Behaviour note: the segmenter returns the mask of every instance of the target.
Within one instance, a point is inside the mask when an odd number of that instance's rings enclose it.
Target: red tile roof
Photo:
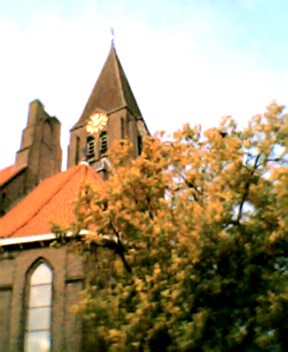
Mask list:
[[[0,170],[0,186],[2,186],[8,181],[15,176],[21,171],[26,168],[24,167],[20,168],[16,168],[15,165],[12,165]]]
[[[16,237],[51,233],[51,225],[56,224],[63,226],[67,226],[75,220],[74,209],[74,205],[84,184],[99,185],[103,188],[104,182],[100,176],[87,164],[82,164],[73,167],[64,172],[59,173],[45,180],[26,197],[13,208],[5,216],[0,219],[0,238]]]

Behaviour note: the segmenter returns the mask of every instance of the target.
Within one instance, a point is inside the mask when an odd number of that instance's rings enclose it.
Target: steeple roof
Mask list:
[[[108,113],[122,108],[126,108],[137,118],[141,116],[140,111],[124,71],[118,57],[112,41],[112,43],[110,51],[105,63],[87,102],[80,118],[77,123],[73,126],[72,130],[85,124],[90,115],[98,109]]]

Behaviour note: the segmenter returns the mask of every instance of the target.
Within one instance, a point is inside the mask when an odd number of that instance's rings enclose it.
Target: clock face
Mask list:
[[[88,121],[86,129],[89,134],[93,134],[98,132],[104,128],[107,124],[108,118],[106,114],[102,113],[95,113],[91,115]]]

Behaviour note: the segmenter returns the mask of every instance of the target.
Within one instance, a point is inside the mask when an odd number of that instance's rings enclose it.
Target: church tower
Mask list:
[[[30,103],[27,124],[23,131],[22,136],[21,145],[16,155],[16,160],[14,164],[0,171],[0,217],[6,213],[25,196],[35,188],[40,183],[45,179],[61,171],[62,153],[60,142],[60,134],[61,124],[57,118],[49,116],[41,102],[39,100],[35,100]]]
[[[105,173],[109,164],[107,157],[107,153],[114,141],[119,140],[126,139],[132,144],[132,156],[137,157],[141,152],[142,142],[142,138],[150,133],[144,121],[116,52],[113,41],[108,56],[79,120],[72,128],[70,132],[70,142],[68,150],[68,168],[76,165],[84,159],[95,169],[99,172]]]
[[[45,110],[43,105],[39,100],[35,100],[30,103],[27,125],[23,131],[20,149],[17,153],[15,167],[19,169],[23,167],[27,167],[26,183],[25,188],[26,188],[25,193],[31,190],[43,180],[61,171],[62,153],[60,142],[60,134],[61,124],[57,118],[49,116]]]

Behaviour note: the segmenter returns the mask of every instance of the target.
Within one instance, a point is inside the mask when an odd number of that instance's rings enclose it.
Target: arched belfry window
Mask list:
[[[108,135],[106,131],[103,131],[100,135],[100,155],[102,155],[106,153],[108,149]]]
[[[143,137],[139,136],[137,138],[138,154],[139,155],[141,155],[142,151],[142,147],[143,141],[142,143],[142,138]]]
[[[125,124],[124,119],[122,116],[120,120],[121,135],[121,139],[124,139],[125,137]]]
[[[75,159],[75,165],[78,165],[80,157],[80,137],[78,136],[76,136],[76,144]]]
[[[89,136],[87,139],[87,158],[88,160],[94,158],[95,156],[95,141],[93,136]]]
[[[28,277],[27,285],[26,314],[25,328],[24,345],[24,352],[47,352],[51,351],[51,324],[52,302],[52,292],[53,276],[52,269],[45,262],[41,261],[37,266],[33,268]]]

